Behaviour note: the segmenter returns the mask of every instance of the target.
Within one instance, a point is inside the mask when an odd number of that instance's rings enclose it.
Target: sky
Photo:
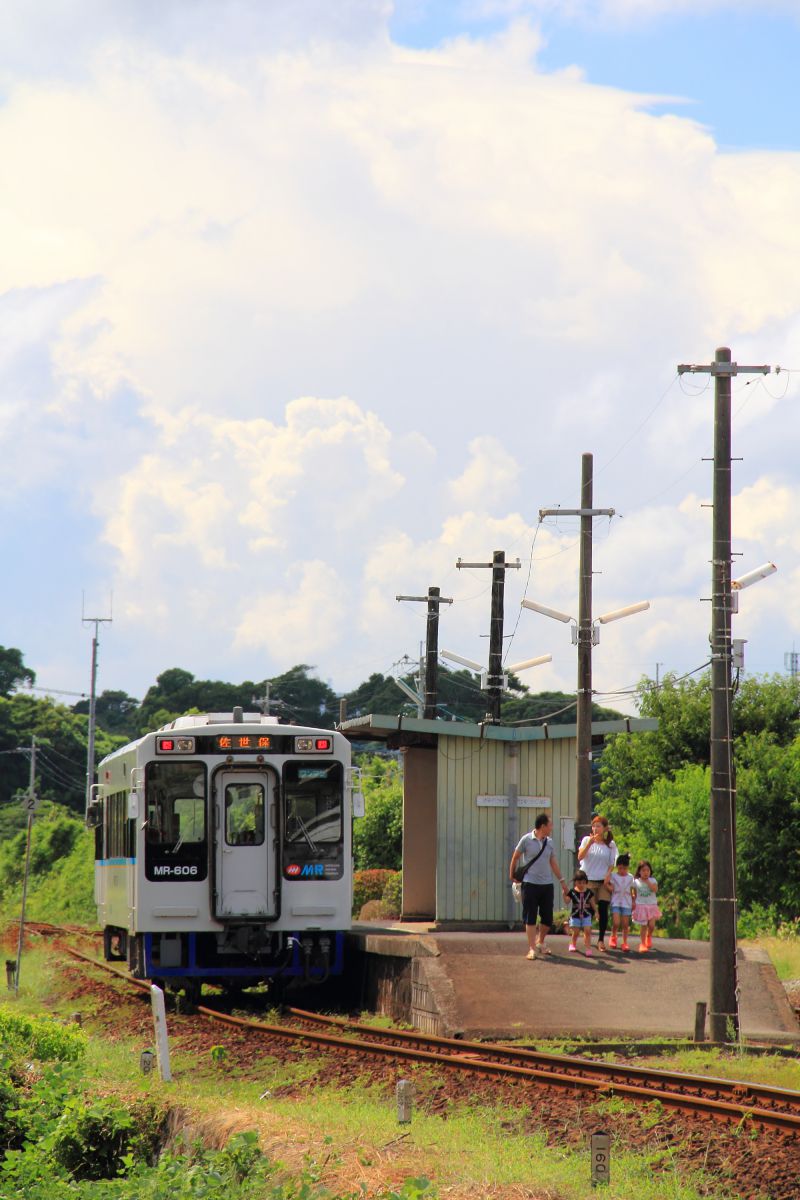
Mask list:
[[[92,617],[114,619],[100,626],[98,687],[141,697],[161,671],[178,665],[201,678],[264,680],[306,662],[339,693],[418,654],[425,635],[425,606],[394,599],[441,587],[440,645],[477,662],[487,662],[491,571],[456,566],[506,552],[505,646],[508,664],[550,652],[554,660],[522,676],[531,690],[575,690],[577,662],[567,626],[519,607],[523,597],[576,615],[578,583],[577,519],[539,517],[539,509],[579,506],[582,454],[593,454],[594,507],[616,511],[594,521],[594,613],[649,599],[651,610],[604,627],[593,657],[597,701],[634,712],[631,691],[641,677],[697,671],[709,658],[713,385],[707,375],[678,375],[678,363],[708,364],[723,345],[740,365],[770,364],[773,373],[733,378],[733,575],[774,560],[779,572],[742,593],[733,635],[746,640],[747,673],[784,673],[786,654],[800,644],[800,482],[796,465],[800,417],[800,124],[797,119],[800,0],[337,0],[35,0],[7,0],[0,10],[0,554],[0,644],[20,648],[40,687],[64,698],[89,691]]]

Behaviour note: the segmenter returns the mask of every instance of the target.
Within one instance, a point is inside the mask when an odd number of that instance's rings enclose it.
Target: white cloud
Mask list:
[[[265,649],[280,670],[288,668],[302,658],[323,658],[339,652],[343,627],[347,617],[347,596],[345,587],[334,569],[322,560],[303,563],[289,563],[286,573],[290,578],[284,588],[259,593],[242,600],[241,613],[235,633],[234,648],[251,652]]]
[[[495,510],[513,493],[520,472],[519,465],[503,446],[497,437],[482,436],[472,440],[469,445],[470,460],[464,472],[449,484],[450,500],[460,509],[474,507],[485,510]]]
[[[723,328],[740,361],[793,361],[799,329],[800,163],[793,155],[727,155],[692,121],[650,115],[642,97],[590,85],[575,71],[546,75],[536,65],[540,36],[520,23],[490,40],[460,38],[432,52],[399,50],[385,36],[385,5],[358,5],[277,6],[172,3],[160,7],[88,6],[97,27],[76,32],[78,54],[68,75],[53,65],[61,6],[38,8],[53,17],[40,70],[21,78],[37,6],[11,6],[21,23],[8,41],[0,146],[8,170],[0,205],[5,251],[0,267],[0,440],[6,465],[3,485],[39,538],[49,523],[36,498],[68,497],[93,529],[75,547],[69,586],[114,584],[120,664],[145,685],[159,669],[181,662],[200,673],[257,677],[314,658],[344,688],[416,648],[424,629],[420,606],[398,606],[393,596],[439,586],[457,602],[442,615],[442,638],[476,661],[485,659],[490,572],[456,570],[456,560],[489,561],[495,548],[524,561],[507,579],[509,632],[524,592],[571,612],[577,597],[576,522],[550,522],[536,533],[531,584],[526,567],[539,507],[578,504],[581,452],[596,454],[595,504],[625,513],[624,520],[596,527],[597,611],[649,597],[654,612],[604,636],[597,669],[609,687],[659,661],[689,669],[702,658],[710,534],[701,457],[710,453],[712,392],[693,394],[698,378],[669,387],[678,360],[707,362]],[[792,576],[798,503],[792,472],[798,420],[774,379],[733,393],[737,429],[749,456],[737,470],[735,528],[749,556],[785,557]],[[534,684],[572,686],[575,658],[563,632],[523,614],[514,639],[514,659],[553,648],[557,660]],[[15,637],[27,652],[41,634],[15,610]],[[769,636],[772,660],[790,620]]]

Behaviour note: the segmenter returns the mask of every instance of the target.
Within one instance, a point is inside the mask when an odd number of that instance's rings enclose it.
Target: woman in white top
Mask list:
[[[582,839],[577,855],[580,868],[587,874],[598,914],[598,951],[605,952],[605,934],[608,927],[611,894],[605,883],[605,878],[608,872],[614,869],[618,853],[607,818],[596,814],[592,819],[591,834]]]

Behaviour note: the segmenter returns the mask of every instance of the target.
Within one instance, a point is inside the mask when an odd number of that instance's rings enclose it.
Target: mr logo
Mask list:
[[[303,877],[324,877],[324,864],[305,864],[302,869],[301,873]]]

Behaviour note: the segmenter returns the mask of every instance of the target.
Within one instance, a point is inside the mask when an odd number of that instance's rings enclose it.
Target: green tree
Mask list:
[[[287,717],[294,723],[323,728],[333,728],[339,717],[339,703],[337,695],[327,683],[314,677],[309,673],[316,669],[306,664],[298,664],[283,674],[274,677],[269,681],[271,701],[275,705],[272,711]],[[262,695],[266,681],[258,685]]]
[[[396,684],[394,677],[373,673],[367,680],[345,695],[348,719],[375,713],[394,715],[413,706],[406,696]],[[415,687],[412,675],[400,676],[408,686]]]
[[[797,915],[797,898],[800,882],[800,737],[788,745],[781,745],[776,737],[764,730],[743,735],[736,748],[738,898],[741,909],[745,910],[756,904],[775,907],[780,918],[793,920]]]
[[[121,690],[105,690],[96,698],[95,709],[95,716],[97,724],[108,732],[122,735],[131,740],[138,735],[139,702]],[[71,707],[74,713],[88,716],[90,703],[87,699],[78,702]]]
[[[504,699],[501,708],[501,718],[504,723],[539,722],[547,718],[548,724],[559,725],[575,724],[577,719],[576,710],[576,696],[561,692],[546,691],[537,693],[529,692]],[[592,704],[592,719],[596,721],[621,719],[623,715],[615,710]]]
[[[658,778],[673,776],[683,766],[693,763],[707,766],[710,756],[710,675],[678,680],[668,674],[658,689],[648,680],[643,680],[637,690],[637,706],[641,716],[657,718],[659,724],[656,732],[614,735],[606,741],[601,765],[601,802],[605,810],[613,800],[618,810],[633,794],[648,790]],[[800,684],[796,679],[774,675],[748,678],[735,693],[733,701],[733,735],[735,740],[749,734],[768,733],[780,744],[789,743],[800,731]]]
[[[37,743],[37,786],[40,795],[82,813],[85,807],[86,761],[88,733],[88,719],[47,698],[38,699],[23,693],[17,693],[6,699],[0,698],[0,751],[4,751],[0,776],[0,814],[4,816],[19,807],[11,804],[16,793],[28,788],[31,738],[35,735]],[[98,761],[126,739],[108,734],[98,727],[95,748]]]
[[[686,933],[693,919],[704,920],[699,914],[707,894],[708,856],[710,685],[709,677],[677,681],[668,676],[661,690],[643,682],[638,697],[641,714],[659,718],[657,732],[610,737],[601,759],[601,807],[613,825],[618,846],[629,845],[633,854],[652,859],[657,876],[677,904],[673,916]],[[739,907],[743,913],[755,905],[772,907],[778,919],[794,917],[800,874],[800,722],[798,715],[798,681],[789,677],[770,676],[745,680],[733,698],[733,737],[737,806],[737,870]],[[676,814],[684,845],[677,849]]]
[[[21,684],[34,685],[36,677],[35,672],[25,666],[21,650],[14,648],[7,648],[0,645],[0,696],[8,697],[15,688]]]
[[[604,806],[604,813],[609,817],[620,852],[630,852],[632,873],[640,859],[649,859],[659,883],[659,902],[669,928],[687,937],[695,923],[707,920],[708,908],[709,799],[710,773],[708,768],[695,764],[680,767],[673,777],[660,777],[647,792],[636,794],[621,813],[612,800]]]
[[[231,712],[237,705],[250,712],[255,708],[254,697],[263,695],[268,683],[270,692],[270,711],[275,715],[284,716],[294,723],[331,729],[338,718],[338,700],[332,689],[325,683],[311,676],[312,666],[299,664],[283,674],[262,682],[245,681],[238,684],[196,679],[193,674],[180,668],[171,668],[159,675],[155,684],[147,691],[139,709],[136,721],[140,733],[148,732],[185,713]]]
[[[365,801],[365,816],[354,821],[353,843],[354,865],[357,870],[384,868],[395,870],[401,869],[402,845],[402,783],[399,763],[393,759],[372,756],[358,759],[363,772],[363,786]]]

